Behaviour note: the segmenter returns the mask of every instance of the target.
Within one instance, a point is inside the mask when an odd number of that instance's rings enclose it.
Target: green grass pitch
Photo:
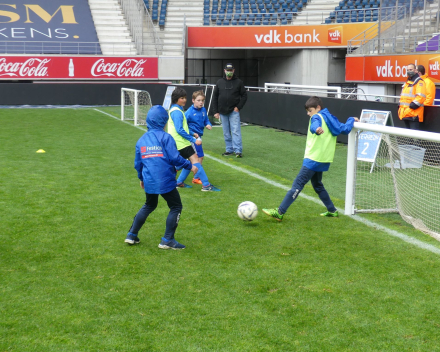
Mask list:
[[[206,132],[203,138],[205,153],[226,161],[228,166],[205,157],[204,165],[211,182],[223,190],[217,193],[201,193],[199,185],[180,191],[184,208],[175,238],[188,247],[182,251],[166,251],[156,248],[164,231],[167,208],[163,199],[139,234],[141,244],[129,247],[124,240],[133,218],[145,199],[133,167],[134,145],[144,132],[92,109],[1,109],[0,119],[0,352],[119,351],[217,352],[297,351],[440,351],[440,285],[440,256],[407,243],[344,216],[337,218],[321,218],[322,206],[301,198],[292,205],[281,224],[262,214],[261,208],[278,206],[286,192],[229,166],[238,166],[289,187],[301,166],[306,137],[254,126],[243,127],[244,159],[221,158],[224,148],[221,127]],[[345,181],[346,146],[338,145],[334,164],[322,179],[338,208],[343,209]],[[437,247],[440,243],[406,225],[396,214],[364,216],[371,220]],[[261,211],[254,222],[242,222],[236,214],[237,205],[246,199],[256,203]],[[306,186],[304,193],[315,197],[312,187]],[[47,153],[36,153],[41,148]]]

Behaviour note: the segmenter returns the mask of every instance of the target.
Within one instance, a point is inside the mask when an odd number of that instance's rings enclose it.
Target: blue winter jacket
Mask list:
[[[144,182],[144,188],[146,193],[151,194],[164,194],[170,192],[176,188],[176,171],[175,167],[189,169],[193,168],[191,162],[183,158],[178,152],[175,141],[172,136],[163,130],[168,120],[168,113],[162,106],[158,105],[152,107],[149,111],[146,119],[148,130],[137,142],[136,147],[134,166],[138,173],[138,178]]]
[[[196,132],[200,137],[203,136],[203,133],[205,126],[209,125],[211,126],[207,113],[206,109],[204,107],[200,108],[196,108],[193,104],[185,113],[190,133],[192,135]]]
[[[337,136],[340,134],[349,134],[353,127],[355,121],[353,117],[349,117],[345,124],[340,122],[337,117],[331,114],[327,108],[323,108],[319,113],[312,116],[311,120],[310,129],[311,133],[315,134],[318,127],[322,127],[322,122],[321,118],[318,114],[321,114],[323,118],[333,136]],[[307,167],[308,169],[319,172],[322,171],[328,171],[331,163],[322,163],[305,158],[303,162],[303,166]]]

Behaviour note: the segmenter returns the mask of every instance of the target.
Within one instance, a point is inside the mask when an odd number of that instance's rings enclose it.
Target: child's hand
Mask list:
[[[194,175],[197,173],[198,169],[195,165],[192,165],[191,171],[195,174]]]
[[[144,185],[143,181],[140,181],[140,186],[143,190],[144,189]]]
[[[359,122],[360,121],[359,118],[355,117],[354,118],[355,122]]]
[[[323,131],[322,127],[319,127],[317,128],[315,133],[318,135],[320,135],[324,133],[324,129]]]
[[[208,126],[204,126],[209,130],[213,129],[212,128],[212,126],[210,125],[206,125]]]
[[[201,138],[197,138],[195,144],[197,145],[201,145],[202,143],[202,142]]]
[[[199,138],[199,135],[196,133],[193,134],[193,135],[196,139]]]

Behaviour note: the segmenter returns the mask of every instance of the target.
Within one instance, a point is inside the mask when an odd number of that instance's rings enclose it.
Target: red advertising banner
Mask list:
[[[401,83],[406,81],[406,68],[408,64],[423,65],[428,75],[434,83],[440,83],[440,54],[438,52],[430,54],[396,55],[380,56],[353,57],[346,56],[346,81],[363,82],[380,82]]]
[[[0,80],[96,80],[116,80],[121,79],[128,80],[143,80],[158,79],[158,57],[129,57],[85,56],[0,56]]]
[[[295,47],[299,48],[312,47],[346,47],[348,41],[360,33],[371,27],[372,23],[354,23],[350,24],[309,25],[293,26],[249,26],[241,27],[237,26],[217,27],[188,27],[188,48],[290,48]]]

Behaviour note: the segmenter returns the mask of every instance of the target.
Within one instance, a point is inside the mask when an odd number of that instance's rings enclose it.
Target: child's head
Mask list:
[[[323,109],[323,105],[322,101],[319,97],[315,96],[314,96],[310,98],[309,98],[305,104],[305,108],[308,116],[312,116],[317,113],[322,109]]]
[[[183,107],[184,106],[185,106],[187,98],[187,94],[185,90],[183,88],[177,87],[176,87],[172,93],[171,98],[172,105],[173,104],[177,104]]]
[[[195,107],[200,109],[201,108],[204,106],[205,99],[205,95],[203,91],[201,90],[197,91],[195,91],[192,96],[192,101]]]

